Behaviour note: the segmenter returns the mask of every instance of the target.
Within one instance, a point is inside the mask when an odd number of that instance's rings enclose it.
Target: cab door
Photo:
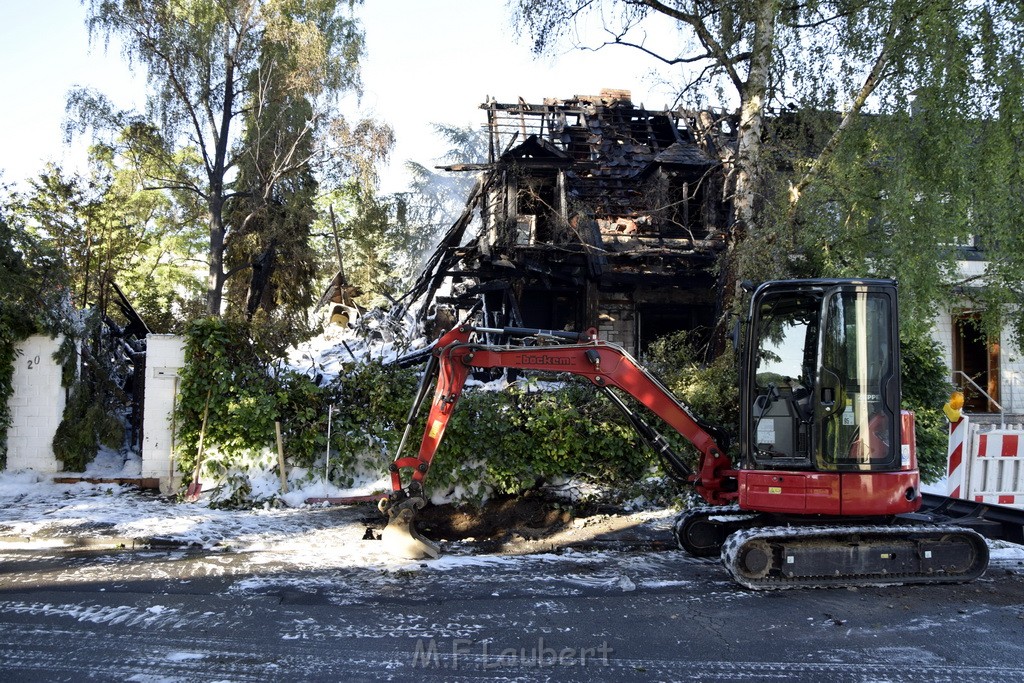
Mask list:
[[[826,471],[895,471],[900,469],[901,442],[899,345],[896,318],[896,293],[894,283],[872,283],[836,286],[827,291],[822,299],[820,336],[814,410],[816,469]]]

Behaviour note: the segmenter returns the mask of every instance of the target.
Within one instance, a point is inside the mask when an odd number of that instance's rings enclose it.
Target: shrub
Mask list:
[[[948,423],[941,409],[942,405],[948,400],[952,387],[939,345],[929,337],[915,337],[901,340],[901,360],[903,403],[902,407],[915,413],[918,466],[923,480],[927,483],[937,481],[945,474],[948,437]]]
[[[289,464],[320,473],[327,450],[328,415],[332,407],[329,479],[338,486],[349,486],[359,471],[386,473],[397,448],[421,370],[374,362],[354,363],[328,384],[319,384],[303,374],[272,369],[250,338],[244,322],[213,318],[196,321],[188,330],[178,409],[178,456],[182,472],[192,473],[204,411],[208,411],[204,444],[206,472],[211,473],[228,489],[220,498],[233,504],[256,495],[255,488],[243,486],[239,473],[267,471],[276,466],[274,421],[280,420]],[[523,379],[500,391],[466,389],[426,480],[428,494],[437,500],[481,502],[492,495],[517,494],[542,485],[572,481],[600,484],[627,492],[658,472],[655,459],[621,413],[595,388],[574,378],[560,377],[566,383],[542,390],[537,382]],[[669,359],[665,351],[665,363],[687,370],[673,377],[676,388],[709,410],[728,403],[731,388],[721,389],[730,373],[720,372],[725,363],[706,368]],[[413,429],[405,455],[416,450],[425,425],[428,402]]]
[[[238,473],[266,471],[276,467],[276,422],[280,420],[287,459],[292,466],[311,470],[322,463],[327,450],[328,419],[331,414],[331,482],[346,487],[360,468],[384,472],[405,417],[416,380],[415,372],[373,362],[353,365],[333,382],[323,385],[304,374],[273,366],[250,336],[249,322],[211,317],[193,322],[186,333],[186,364],[182,371],[177,409],[179,469],[188,475],[194,471],[204,413],[207,427],[203,438],[204,468],[229,489],[220,500],[234,503],[249,497]]]
[[[501,391],[470,391],[463,396],[459,410],[454,413],[428,478],[428,491],[438,494],[456,493],[454,497],[479,501],[492,494],[517,494],[536,487],[569,479],[625,488],[641,479],[651,468],[652,456],[617,410],[594,389],[579,382],[571,382],[557,389],[542,391],[528,382],[518,382]]]
[[[661,338],[652,343],[646,357],[650,368],[661,380],[697,417],[731,435],[738,434],[739,422],[739,395],[736,357],[731,347],[709,363],[703,362],[704,352],[691,341],[692,334],[682,331]],[[682,451],[690,454],[695,466],[698,452],[690,443],[677,436],[676,441]],[[737,443],[732,443],[728,449],[734,458],[738,455]]]

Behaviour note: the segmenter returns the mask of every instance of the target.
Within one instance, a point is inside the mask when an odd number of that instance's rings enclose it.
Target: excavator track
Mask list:
[[[984,538],[974,530],[951,526],[853,526],[763,527],[740,530],[730,535],[722,549],[722,563],[737,582],[750,589],[765,590],[806,587],[867,586],[902,584],[935,584],[968,582],[983,575],[988,566],[989,552]]]

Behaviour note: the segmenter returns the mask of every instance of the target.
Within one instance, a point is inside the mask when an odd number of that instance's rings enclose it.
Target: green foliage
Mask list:
[[[413,372],[377,363],[355,364],[334,382],[322,386],[303,374],[274,368],[265,359],[273,357],[251,339],[249,323],[225,318],[207,318],[194,321],[186,334],[186,366],[182,371],[177,411],[179,468],[190,475],[194,468],[204,413],[208,413],[204,440],[205,468],[225,480],[253,467],[269,468],[276,460],[276,437],[275,422],[280,420],[286,455],[291,466],[309,469],[321,464],[327,448],[328,416],[334,408],[331,429],[331,482],[344,486],[351,485],[354,474],[364,469],[384,472],[405,417],[416,380]]]
[[[0,340],[0,468],[6,468],[7,456],[7,432],[11,424],[11,413],[8,401],[13,394],[13,381],[14,363],[17,358],[15,343],[19,340],[5,335]]]
[[[403,293],[417,273],[421,258],[427,249],[434,246],[435,231],[417,220],[414,213],[409,211],[409,198],[403,195],[379,196],[370,189],[355,183],[349,183],[326,198],[335,211],[346,280],[357,292],[356,302],[367,308],[388,308],[392,302]],[[325,265],[324,271],[333,274],[338,270],[334,240],[322,252],[332,256]],[[321,226],[324,233],[332,234],[333,226],[325,219]]]
[[[922,478],[926,482],[936,481],[945,475],[948,437],[948,423],[941,409],[943,404],[948,400],[952,386],[948,378],[948,371],[943,360],[941,350],[935,342],[926,336],[915,337],[904,335],[901,345],[901,357],[903,408],[914,412],[918,463]]]
[[[62,420],[56,431],[52,444],[54,454],[63,464],[66,471],[81,472],[96,456],[100,444],[116,449],[123,444],[125,432],[124,428],[116,413],[111,410],[102,389],[80,381],[73,386],[65,408]]]
[[[0,286],[6,292],[13,292],[16,296],[0,298],[0,457],[2,464],[6,465],[6,435],[11,419],[9,400],[13,393],[13,376],[17,342],[27,337],[33,330],[31,324],[26,324],[24,307],[20,305],[18,293],[24,295],[31,286],[30,277],[21,253],[14,246],[14,232],[5,216],[0,213]]]
[[[784,247],[807,256],[809,271],[824,276],[872,275],[898,278],[901,286],[901,312],[905,330],[915,337],[924,334],[937,308],[957,299],[985,313],[984,326],[990,331],[1008,323],[1011,330],[1020,328],[1024,309],[1016,305],[1023,299],[1024,251],[1018,220],[1024,158],[1019,142],[1024,131],[1024,71],[1020,67],[1024,51],[1019,36],[1019,8],[1002,2],[984,4],[923,2],[910,18],[913,22],[883,84],[878,88],[876,110],[851,122],[815,183],[803,195],[785,234]],[[984,278],[959,272],[957,259],[979,247],[988,264]],[[784,206],[789,180],[780,174],[775,203]],[[812,153],[794,154],[800,164],[810,163]]]
[[[350,129],[344,126],[338,133],[341,148],[349,150],[344,165],[350,179],[319,199],[321,219],[315,224],[313,244],[320,255],[319,271],[327,275],[323,283],[325,288],[338,269],[334,230],[336,226],[347,283],[356,290],[356,302],[367,308],[388,308],[395,299],[407,292],[410,284],[419,274],[424,260],[445,230],[449,229],[463,209],[475,179],[464,174],[440,173],[411,161],[405,165],[412,178],[408,191],[389,195],[375,193],[376,177],[375,164],[384,159],[393,142],[393,133],[388,127],[364,121]],[[438,125],[433,127],[451,148],[443,157],[450,163],[481,161],[486,153],[486,137],[478,130]],[[333,210],[336,224],[331,223],[328,210]]]
[[[127,58],[147,66],[151,79],[145,115],[119,111],[103,96],[80,88],[69,95],[72,129],[110,136],[130,127],[144,133],[125,140],[132,169],[150,185],[192,195],[194,205],[202,205],[209,231],[207,313],[219,316],[227,278],[248,271],[257,283],[253,298],[267,304],[288,299],[287,284],[273,283],[274,253],[279,247],[281,264],[292,258],[298,271],[309,264],[308,241],[311,172],[316,165],[325,177],[347,173],[344,159],[372,157],[363,148],[341,149],[348,126],[336,110],[340,94],[360,92],[359,61],[363,54],[363,32],[353,12],[359,0],[203,0],[150,3],[131,0],[90,0],[87,23],[93,36],[121,38]],[[231,307],[237,310],[247,288],[237,284]],[[296,298],[308,300],[309,294],[300,287]],[[276,297],[266,289],[277,285]],[[258,282],[265,274],[270,283]]]
[[[569,478],[629,489],[651,469],[653,456],[644,446],[620,413],[591,387],[573,383],[556,390],[542,391],[517,383],[500,392],[466,392],[451,420],[427,481],[429,491],[441,494],[455,492],[455,498],[479,501],[488,495],[520,493],[542,484]]]
[[[311,228],[316,217],[314,202],[319,186],[312,171],[313,137],[305,134],[305,123],[313,118],[313,107],[308,98],[291,92],[289,79],[268,77],[286,64],[294,65],[299,56],[286,44],[293,37],[287,27],[278,25],[276,31],[269,31],[260,42],[266,67],[249,74],[253,82],[248,90],[262,92],[262,102],[244,115],[236,186],[248,189],[227,204],[225,219],[233,226],[225,258],[228,273],[238,273],[226,282],[226,294],[230,310],[251,320],[258,311],[272,321],[284,321],[289,328],[303,329],[306,311],[312,306],[316,271],[316,255],[311,243]],[[283,149],[289,149],[295,169],[282,177],[266,171],[274,167]],[[254,334],[263,327],[253,326]]]
[[[321,475],[327,450],[328,414],[332,415],[329,478],[334,485],[349,486],[357,473],[385,474],[398,445],[418,379],[416,371],[375,362],[353,364],[329,384],[318,384],[300,373],[269,371],[263,351],[250,340],[247,324],[219,317],[195,320],[189,329],[177,408],[179,468],[191,475],[208,396],[209,404],[204,444],[204,472],[225,484],[218,504],[235,504],[255,495],[248,475],[274,467],[274,421],[281,421],[286,455],[291,468],[305,468],[311,477]],[[652,458],[620,414],[591,387],[573,383],[554,391],[540,391],[529,382],[514,384],[503,392],[466,391],[427,479],[428,492],[458,500],[480,500],[494,494],[519,493],[546,482],[574,479],[627,488],[650,472]],[[424,427],[422,419],[413,429],[412,449]]]
[[[272,382],[244,323],[217,318],[205,318],[194,321],[187,330],[185,354],[186,366],[182,371],[178,403],[178,453],[180,468],[191,473],[205,414],[207,419],[204,441],[206,449],[245,453],[272,443],[277,412]]]
[[[193,209],[170,192],[146,191],[135,173],[117,167],[125,162],[111,148],[96,146],[90,154],[91,170],[87,175],[67,173],[52,165],[29,183],[29,190],[15,196],[13,207],[31,235],[52,250],[69,276],[70,294],[79,307],[104,304],[111,297],[109,282],[116,282],[154,332],[168,332],[177,328],[177,320],[190,318],[201,286],[192,261],[200,252],[202,229]],[[120,315],[113,306],[108,312],[116,319]]]
[[[350,485],[354,474],[363,471],[384,473],[392,460],[402,432],[417,381],[415,371],[371,361],[353,366],[340,376],[333,388],[334,419],[332,426],[332,480],[344,485]],[[325,426],[327,411],[325,407],[324,414]]]
[[[92,309],[84,314],[82,322],[70,321],[63,329],[63,339],[54,357],[62,367],[62,385],[70,391],[61,419],[52,442],[53,453],[63,464],[66,471],[80,472],[94,459],[101,446],[117,449],[124,444],[125,431],[122,419],[124,414],[123,395],[118,380],[128,374],[122,354],[108,352],[110,342],[97,310]]]
[[[649,347],[646,359],[650,369],[659,376],[662,382],[692,410],[694,414],[711,424],[720,427],[728,434],[737,434],[739,425],[739,389],[736,359],[731,346],[710,363],[704,363],[705,352],[692,341],[692,334],[681,331],[658,339]],[[680,448],[696,456],[696,450],[687,442],[677,439]]]

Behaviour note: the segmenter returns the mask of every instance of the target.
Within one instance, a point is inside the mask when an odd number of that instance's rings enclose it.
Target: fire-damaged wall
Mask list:
[[[724,172],[731,150],[731,121],[725,116],[681,110],[649,110],[632,104],[628,91],[605,91],[600,96],[577,96],[567,100],[545,100],[542,104],[485,102],[489,140],[488,162],[450,166],[447,170],[479,172],[479,180],[462,216],[452,227],[409,295],[412,301],[426,296],[431,312],[446,308],[456,317],[477,305],[490,324],[562,329],[600,328],[602,336],[637,353],[655,338],[677,330],[710,330],[716,314],[717,290],[711,268],[724,247],[730,211],[723,197]],[[476,237],[464,245],[462,240],[474,218],[480,223]]]

